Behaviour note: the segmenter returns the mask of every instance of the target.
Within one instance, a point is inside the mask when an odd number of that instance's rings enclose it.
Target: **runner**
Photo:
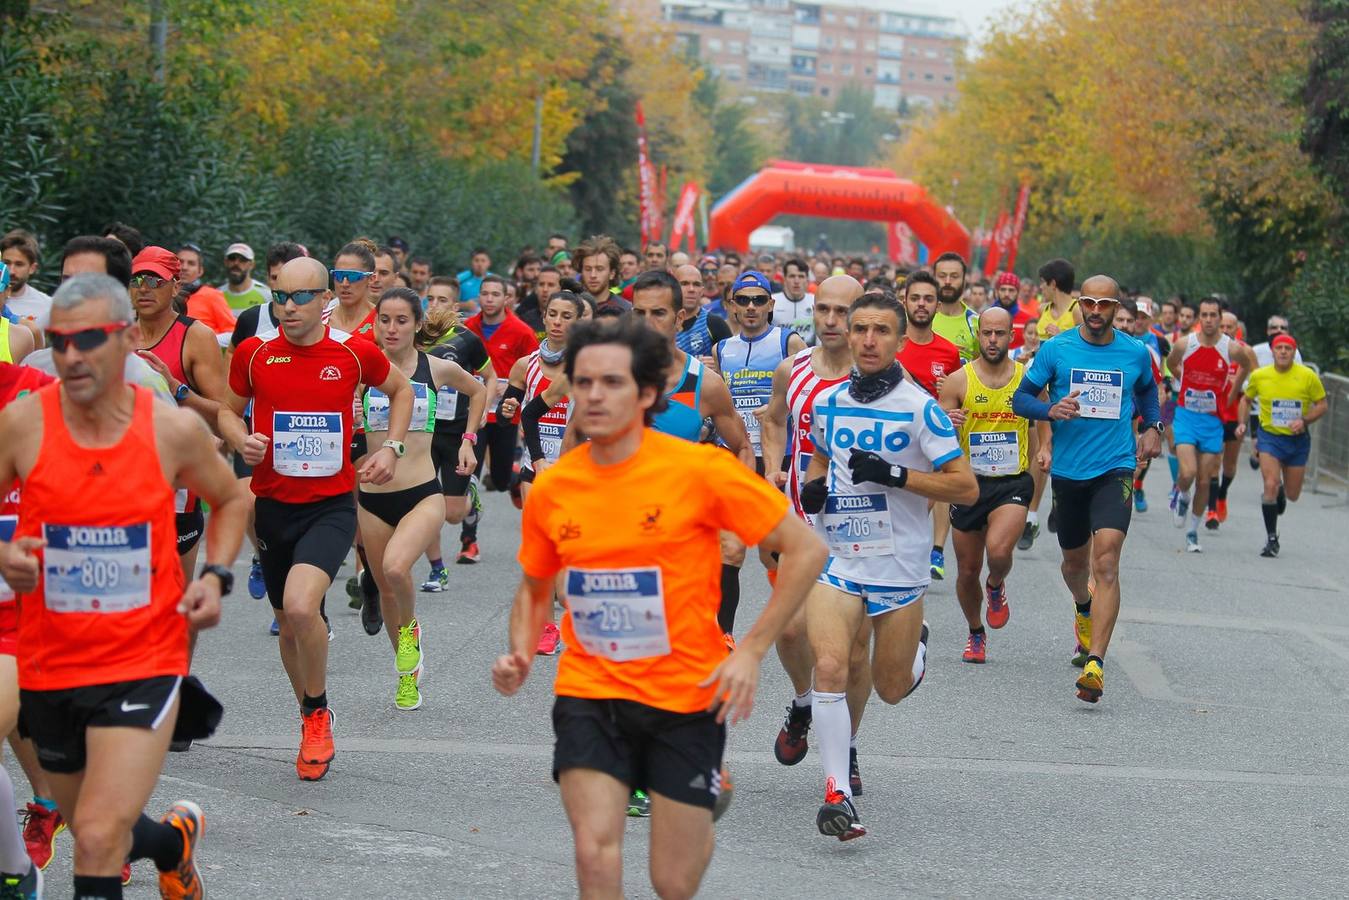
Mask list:
[[[665,399],[679,293],[662,298],[655,284],[642,289],[642,279],[672,276],[652,271],[635,283],[635,306],[659,300],[669,310],[667,327],[652,330],[626,318],[582,324],[571,333],[565,364],[575,406],[574,418],[591,440],[539,475],[524,511],[520,560],[525,573],[511,613],[510,648],[493,666],[493,683],[504,696],[517,693],[529,674],[539,633],[548,615],[557,575],[565,578],[567,613],[556,682],[554,771],[574,836],[578,889],[582,897],[622,896],[624,800],[632,789],[649,790],[651,798],[650,874],[655,893],[666,898],[694,896],[714,850],[714,808],[728,799],[722,759],[728,720],[734,724],[749,714],[763,656],[799,605],[825,558],[824,549],[799,519],[789,514],[783,496],[720,449],[672,438],[647,427]],[[782,554],[778,582],[761,616],[729,655],[713,617],[720,529],[734,529],[747,544],[759,544]],[[715,489],[689,490],[690,484],[715,485]]]
[[[1027,325],[1034,316],[1028,309],[1018,303],[1019,278],[1013,272],[1001,272],[995,283],[994,304],[1007,310],[1012,319],[1012,333],[1009,351],[1016,351],[1025,344]]]
[[[390,364],[410,380],[413,402],[405,455],[389,482],[364,484],[358,488],[358,518],[372,572],[380,592],[385,630],[393,646],[396,676],[395,709],[413,711],[422,705],[420,685],[426,674],[422,627],[416,617],[412,567],[440,528],[444,513],[443,493],[431,452],[440,386],[447,386],[468,398],[468,419],[475,427],[482,422],[486,396],[484,386],[454,362],[434,357],[415,349],[414,340],[423,315],[420,299],[409,287],[386,290],[377,304],[377,335]],[[377,387],[367,386],[363,392],[362,409],[365,429],[372,443],[383,447],[391,427],[390,398]],[[473,448],[476,430],[464,432],[454,470],[462,476],[470,475],[477,463]]]
[[[886,703],[897,704],[922,682],[928,637],[921,599],[932,579],[925,555],[930,500],[971,504],[978,498],[978,487],[958,444],[954,427],[932,398],[906,377],[896,358],[905,339],[905,310],[892,294],[865,294],[853,304],[848,317],[848,339],[855,367],[850,382],[829,388],[815,399],[812,426],[813,456],[806,473],[801,500],[804,511],[816,515],[816,530],[828,543],[830,556],[807,602],[807,630],[816,665],[812,715],[825,776],[825,798],[815,820],[820,833],[846,841],[866,834],[853,803],[848,774],[849,712],[844,702],[849,684],[851,647],[864,620],[870,618],[874,634],[871,673],[877,695]]]
[[[1121,292],[1113,278],[1099,274],[1084,281],[1078,302],[1084,323],[1044,343],[1013,396],[1013,410],[1018,416],[1052,423],[1052,440],[1042,441],[1036,462],[1050,472],[1059,515],[1057,538],[1063,553],[1062,576],[1076,606],[1074,664],[1084,669],[1076,684],[1078,698],[1095,704],[1102,696],[1104,658],[1120,607],[1119,559],[1130,521],[1132,480],[1137,461],[1158,456],[1162,428],[1152,365],[1145,346],[1111,327]],[[1136,414],[1141,415],[1143,429],[1136,443],[1132,425]],[[1039,398],[1048,387],[1049,401]]]
[[[1269,340],[1254,345],[1252,349],[1255,354],[1257,367],[1272,365],[1274,361],[1271,344],[1273,339],[1281,334],[1291,334],[1289,321],[1285,316],[1275,314],[1267,319],[1266,333]],[[1252,449],[1248,462],[1252,470],[1260,470],[1257,447],[1259,422],[1258,410],[1252,409],[1248,430],[1252,441]],[[1300,351],[1295,351],[1294,361],[1301,364],[1303,360]]]
[[[1249,349],[1221,332],[1222,300],[1208,296],[1199,303],[1199,331],[1185,334],[1172,348],[1168,358],[1168,369],[1179,378],[1178,403],[1173,424],[1179,471],[1176,487],[1179,493],[1173,519],[1177,527],[1186,527],[1186,551],[1202,552],[1198,539],[1198,528],[1206,507],[1210,481],[1218,472],[1224,438],[1222,412],[1224,406],[1238,396],[1247,376],[1254,367],[1254,356]],[[1233,363],[1239,367],[1235,381],[1230,377],[1229,370]]]
[[[328,636],[319,609],[356,533],[353,491],[358,476],[347,451],[353,429],[352,398],[359,384],[373,385],[389,397],[389,439],[368,456],[358,475],[362,483],[386,484],[394,477],[411,417],[413,394],[407,380],[370,341],[356,339],[322,324],[322,309],[334,293],[327,288],[329,272],[317,259],[301,258],[285,263],[273,299],[283,303],[280,334],[268,339],[256,336],[243,341],[231,361],[229,394],[220,411],[220,433],[254,470],[255,516],[261,562],[270,602],[278,617],[280,655],[301,710],[302,736],[295,769],[302,780],[317,780],[326,775],[335,754],[327,689]],[[253,431],[239,418],[249,401],[253,399]]]
[[[782,290],[773,294],[772,324],[783,327],[800,336],[808,346],[814,346],[816,342],[813,313],[814,296],[810,291],[810,275],[806,262],[798,257],[790,257],[783,265]]]
[[[1040,287],[1043,297],[1040,319],[1037,325],[1037,336],[1042,340],[1046,340],[1061,332],[1068,331],[1082,322],[1083,315],[1072,295],[1076,270],[1067,259],[1057,258],[1044,263],[1039,269]]]
[[[18,363],[33,352],[38,346],[33,333],[16,314],[10,312],[7,305],[11,274],[7,264],[0,262],[0,301],[4,301],[4,311],[9,315],[0,315],[0,363]]]
[[[940,255],[933,264],[933,273],[938,285],[938,304],[932,320],[932,331],[956,345],[963,363],[979,355],[979,341],[976,336],[978,315],[961,300],[966,286],[967,265],[963,257],[954,252],[947,252]]]
[[[1252,403],[1257,404],[1260,425],[1257,440],[1263,485],[1261,510],[1268,538],[1260,556],[1271,558],[1280,553],[1278,517],[1285,512],[1287,502],[1299,500],[1311,447],[1308,425],[1323,416],[1328,408],[1325,389],[1318,375],[1311,369],[1295,360],[1298,350],[1297,341],[1290,335],[1280,332],[1270,341],[1274,363],[1258,368],[1252,373],[1241,403],[1237,429],[1238,438],[1244,434]]]
[[[1011,571],[1014,546],[1023,529],[1034,487],[1028,464],[1038,448],[1028,421],[1012,412],[1012,397],[1025,372],[1022,366],[1007,357],[1013,322],[1007,310],[997,305],[981,313],[977,320],[980,355],[945,380],[938,400],[958,429],[960,442],[978,482],[980,496],[974,505],[952,505],[950,511],[957,561],[956,595],[970,630],[962,660],[980,665],[986,661],[986,634],[980,606],[987,597],[987,626],[998,630],[1006,624],[1011,613],[1004,580]],[[989,573],[981,588],[980,581],[986,555]]]
[[[64,818],[75,822],[74,895],[80,898],[121,898],[125,860],[153,858],[164,897],[204,897],[195,855],[205,822],[201,809],[191,801],[177,801],[159,823],[141,813],[155,786],[178,716],[181,686],[188,671],[189,633],[216,625],[233,580],[229,570],[243,536],[245,508],[236,483],[197,416],[154,401],[151,392],[124,382],[125,359],[133,350],[131,302],[123,286],[108,276],[82,275],[64,282],[53,298],[48,334],[62,381],[12,402],[0,415],[0,485],[19,481],[23,494],[14,540],[0,545],[0,573],[19,596],[20,729],[33,740]],[[173,486],[181,483],[210,502],[213,513],[206,538],[208,563],[189,585],[175,561]]]
[[[1244,383],[1236,381],[1237,395],[1222,407],[1222,417],[1224,433],[1223,450],[1221,462],[1221,480],[1210,478],[1205,527],[1209,530],[1218,530],[1220,524],[1226,522],[1228,514],[1227,499],[1229,490],[1237,472],[1242,439],[1237,433],[1238,416]],[[1220,328],[1224,334],[1241,346],[1246,346],[1238,337],[1239,321],[1235,313],[1228,309],[1223,310]],[[1228,397],[1239,372],[1239,363],[1229,360],[1229,383],[1226,387]],[[1259,365],[1257,358],[1253,364],[1253,368]]]
[[[1148,348],[1158,380],[1159,401],[1162,409],[1162,420],[1164,424],[1169,422],[1167,390],[1170,381],[1163,376],[1166,356],[1170,353],[1170,342],[1163,336],[1158,335],[1152,323],[1152,300],[1147,297],[1137,297],[1131,306],[1124,300],[1116,313],[1115,327],[1141,341]],[[1150,468],[1151,460],[1143,460],[1135,471],[1133,496],[1135,513],[1147,512],[1148,506],[1144,489],[1144,480]]]
[[[270,299],[270,288],[252,277],[255,264],[254,250],[247,244],[240,241],[228,246],[225,253],[224,262],[227,278],[218,288],[224,295],[227,303],[237,317],[242,311],[252,306],[265,305]]]
[[[703,304],[703,279],[697,268],[691,265],[677,267],[673,273],[681,288],[682,305],[681,324],[676,336],[676,346],[682,351],[696,357],[706,365],[713,361],[713,349],[720,342],[732,336],[731,330],[725,319],[712,313]]]

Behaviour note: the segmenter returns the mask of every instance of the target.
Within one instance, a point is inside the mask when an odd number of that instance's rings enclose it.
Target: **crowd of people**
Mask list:
[[[633,251],[600,234],[575,245],[558,233],[496,273],[488,249],[475,248],[457,275],[440,274],[401,239],[354,238],[326,262],[292,241],[257,252],[236,241],[215,261],[197,244],[154,245],[125,223],[65,244],[53,296],[36,289],[43,259],[34,236],[18,230],[0,238],[0,484],[0,724],[34,791],[25,826],[0,816],[0,897],[37,897],[60,830],[72,829],[76,898],[120,898],[134,859],[152,859],[163,897],[205,897],[197,850],[206,816],[194,801],[178,801],[158,821],[143,813],[166,756],[212,734],[222,706],[190,672],[198,632],[217,624],[240,549],[249,547],[247,591],[270,602],[281,661],[298,706],[297,778],[324,780],[337,752],[328,686],[328,592],[353,552],[356,572],[344,587],[368,634],[386,633],[395,665],[386,685],[396,711],[419,710],[428,662],[417,596],[451,588],[448,564],[477,564],[484,491],[508,492],[522,512],[516,553],[522,574],[493,683],[506,696],[519,691],[539,655],[557,655],[554,772],[575,838],[578,888],[584,897],[622,896],[624,818],[651,816],[651,882],[663,898],[694,895],[713,852],[713,823],[731,801],[725,727],[749,714],[770,646],[793,686],[773,751],[781,765],[799,765],[813,742],[823,771],[818,831],[845,842],[867,834],[854,800],[864,792],[856,735],[870,697],[896,705],[922,685],[930,635],[923,599],[954,551],[956,597],[969,626],[963,661],[985,663],[989,635],[1011,619],[1013,557],[1037,541],[1045,485],[1072,608],[1076,696],[1093,705],[1104,697],[1105,659],[1121,603],[1120,560],[1132,515],[1149,510],[1144,487],[1153,459],[1168,455],[1171,513],[1189,552],[1201,552],[1200,532],[1220,530],[1246,437],[1262,480],[1263,557],[1280,554],[1280,518],[1302,490],[1312,425],[1327,410],[1324,388],[1279,315],[1256,345],[1224,297],[1151,299],[1100,273],[1081,279],[1067,259],[1046,261],[1033,280],[1005,271],[986,284],[955,252],[907,269],[854,257],[674,253],[658,242]],[[754,622],[737,621],[743,566],[754,547],[773,590]],[[458,550],[444,553],[444,525],[458,526]],[[15,790],[0,767],[0,810]],[[219,262],[225,281],[209,285],[204,271]],[[430,573],[419,585],[411,574],[425,557]]]

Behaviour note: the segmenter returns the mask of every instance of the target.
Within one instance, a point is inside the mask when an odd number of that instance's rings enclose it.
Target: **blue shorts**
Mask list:
[[[1174,442],[1176,446],[1184,444],[1193,445],[1200,454],[1219,454],[1223,452],[1224,434],[1222,421],[1216,415],[1196,413],[1182,407],[1177,407],[1173,424]]]
[[[927,585],[912,587],[869,585],[861,584],[824,573],[817,578],[818,583],[825,584],[845,593],[861,598],[864,602],[866,615],[875,617],[905,607],[921,599],[927,589]]]
[[[1307,464],[1311,447],[1311,440],[1309,434],[1295,435],[1274,434],[1262,429],[1257,435],[1256,446],[1259,453],[1268,453],[1284,465],[1294,467],[1302,467]]]

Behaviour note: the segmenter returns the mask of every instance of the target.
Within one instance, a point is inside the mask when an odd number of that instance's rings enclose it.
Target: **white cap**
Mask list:
[[[249,261],[254,261],[254,251],[247,243],[237,242],[228,246],[225,252],[226,257],[237,254],[242,256]]]
[[[1153,315],[1152,301],[1144,296],[1136,299],[1136,305],[1138,313],[1150,317]]]

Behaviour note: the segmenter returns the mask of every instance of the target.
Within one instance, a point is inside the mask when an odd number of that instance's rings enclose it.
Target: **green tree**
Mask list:
[[[630,64],[618,39],[607,39],[592,65],[588,80],[598,84],[595,102],[580,125],[568,138],[559,174],[574,176],[568,191],[584,234],[607,233],[628,244],[637,240],[637,201],[634,190],[637,156],[635,114],[636,96],[621,77]]]
[[[56,78],[44,70],[39,41],[55,23],[26,17],[26,4],[6,0],[7,8],[0,12],[0,119],[6,130],[5,150],[0,156],[0,233],[20,226],[45,237],[53,230],[63,211],[56,122],[50,111],[57,99],[59,87]]]

